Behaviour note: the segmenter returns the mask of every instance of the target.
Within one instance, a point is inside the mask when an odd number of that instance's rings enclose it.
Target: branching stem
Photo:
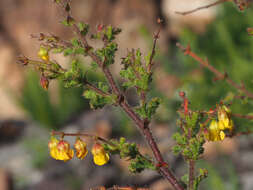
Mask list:
[[[88,50],[88,54],[92,59],[94,61],[99,65],[105,75],[106,78],[113,92],[119,99],[117,105],[121,107],[134,122],[146,140],[152,150],[153,153],[156,160],[161,166],[162,167],[158,167],[158,171],[163,177],[167,179],[176,190],[182,190],[184,189],[176,178],[175,176],[169,168],[169,165],[165,162],[159,149],[154,139],[149,126],[149,121],[142,120],[127,103],[123,93],[120,90],[116,84],[108,67],[106,67],[100,59],[94,52]],[[88,47],[90,47],[85,37],[86,36],[83,36],[79,30],[78,26],[74,23],[72,26],[72,28],[76,33],[81,41],[84,48],[91,49]],[[61,4],[62,9],[66,16],[72,18],[70,15],[70,11],[66,11],[64,6],[65,5]]]
[[[179,14],[184,16],[190,14],[191,14],[200,10],[206,9],[217,5],[222,3],[230,1],[231,0],[218,0],[213,3],[203,6],[199,7],[189,11],[181,12],[177,11],[174,13]]]
[[[217,76],[215,77],[219,80],[224,79],[222,80],[226,80],[226,82],[238,90],[243,92],[248,98],[253,99],[253,93],[249,92],[245,87],[244,85],[240,85],[235,82],[230,78],[229,77],[227,73],[224,74],[217,70],[216,68],[209,64],[208,59],[204,60],[198,56],[198,55],[191,51],[191,49],[189,45],[185,48],[179,43],[177,43],[177,46],[183,51],[185,55],[188,55],[198,62],[200,64],[209,70]]]

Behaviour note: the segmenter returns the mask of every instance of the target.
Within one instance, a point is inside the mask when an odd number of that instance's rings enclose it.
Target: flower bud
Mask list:
[[[95,143],[93,146],[92,151],[91,151],[93,155],[93,160],[95,164],[100,166],[105,164],[108,163],[109,159],[109,154],[105,152],[105,151],[102,145],[98,143]]]
[[[48,50],[44,47],[41,46],[39,52],[38,53],[38,57],[47,62],[48,60],[49,62],[49,59]]]
[[[248,35],[253,36],[253,28],[247,28]]]
[[[87,147],[86,143],[79,138],[77,138],[75,143],[74,146],[74,147],[76,151],[76,156],[80,159],[86,158],[84,157],[87,155],[88,151],[87,152]]]
[[[49,81],[46,77],[42,75],[40,78],[40,84],[43,89],[48,90],[49,85]]]

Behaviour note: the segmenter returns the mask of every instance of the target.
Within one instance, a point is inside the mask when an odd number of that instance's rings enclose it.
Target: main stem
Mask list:
[[[194,180],[194,175],[195,165],[195,161],[193,160],[189,160],[189,181],[188,188],[189,190],[193,190]]]

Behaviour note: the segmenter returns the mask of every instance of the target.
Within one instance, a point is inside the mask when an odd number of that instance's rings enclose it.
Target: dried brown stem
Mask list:
[[[193,52],[192,52],[190,47],[189,45],[185,48],[179,43],[177,43],[177,46],[183,51],[185,55],[188,55],[198,62],[200,64],[209,70],[216,75],[216,78],[220,80],[222,79],[226,80],[226,82],[238,90],[243,92],[247,97],[253,99],[253,93],[252,93],[247,90],[246,89],[244,85],[240,85],[235,82],[231,79],[229,77],[227,73],[224,74],[219,71],[214,67],[208,63],[208,60],[204,60],[197,55]]]
[[[174,13],[179,14],[184,16],[190,14],[191,14],[200,10],[206,9],[217,5],[222,3],[230,1],[231,0],[219,0],[215,2],[204,6],[199,7],[189,11],[181,12],[177,11]]]
[[[163,177],[167,179],[176,190],[181,190],[185,189],[179,184],[179,182],[169,168],[168,164],[164,162],[164,160],[160,151],[153,137],[149,127],[149,122],[146,121],[141,119],[133,110],[128,104],[123,94],[117,86],[108,67],[106,67],[97,55],[91,51],[88,51],[88,54],[92,59],[94,61],[98,64],[104,73],[111,88],[114,94],[116,94],[118,98],[118,106],[120,106],[134,122],[145,138],[151,148],[153,153],[156,160],[161,166],[162,167],[158,167],[158,171]],[[90,47],[85,37],[86,36],[81,35],[81,34],[77,25],[73,23],[73,29],[77,34],[82,43],[83,47],[88,48]],[[65,13],[69,17],[70,17],[70,13],[66,11],[64,6],[62,6],[63,9]]]

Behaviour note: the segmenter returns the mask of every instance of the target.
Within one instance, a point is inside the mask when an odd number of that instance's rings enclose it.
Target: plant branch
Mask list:
[[[245,115],[233,113],[230,114],[235,117],[242,118],[246,119],[253,120],[253,115]]]
[[[231,0],[218,0],[213,3],[203,6],[199,7],[189,11],[181,12],[177,11],[174,13],[185,16],[186,15],[191,14],[200,10],[206,9],[217,5],[222,3],[230,1]]]
[[[154,34],[153,43],[153,45],[151,54],[148,65],[148,73],[150,73],[153,65],[154,65],[153,60],[154,57],[156,52],[156,47],[157,41],[159,38],[160,33],[162,25],[162,21],[163,20],[159,19],[158,18],[157,23],[160,25],[158,31]]]
[[[108,67],[106,67],[100,59],[94,52],[88,50],[88,54],[92,59],[94,61],[98,64],[104,73],[113,92],[117,95],[118,99],[118,106],[120,106],[134,122],[136,125],[140,130],[151,148],[156,160],[161,166],[162,167],[158,167],[158,172],[170,182],[173,187],[177,190],[181,190],[185,189],[179,184],[179,182],[174,175],[170,170],[168,164],[164,162],[164,160],[158,147],[153,137],[149,127],[149,121],[143,120],[138,116],[128,104],[123,94],[119,89],[116,84]],[[85,37],[80,32],[78,26],[74,23],[72,27],[79,37],[81,41],[83,46],[87,49],[91,49]],[[66,14],[67,12],[67,16],[70,17],[70,13],[66,10],[64,6],[62,6],[63,9]]]
[[[189,160],[189,182],[188,186],[189,190],[193,190],[194,181],[195,177],[194,175],[195,165],[195,161],[193,160]]]
[[[80,137],[80,136],[92,138],[96,140],[98,140],[102,142],[110,145],[115,146],[114,144],[107,140],[103,138],[96,135],[94,135],[86,133],[69,133],[54,131],[52,131],[51,134],[52,136],[56,136],[56,135],[64,137],[65,136],[73,136]]]
[[[217,79],[219,80],[223,79],[227,81],[226,82],[238,90],[243,92],[247,97],[253,99],[253,93],[252,93],[247,90],[246,89],[244,85],[240,85],[235,82],[231,79],[229,78],[227,73],[224,74],[219,71],[214,67],[208,63],[208,60],[204,60],[197,55],[193,52],[192,52],[190,47],[189,45],[185,48],[179,43],[177,43],[177,47],[178,47],[183,51],[185,55],[188,55],[198,62],[200,64],[209,70],[216,75]]]
[[[119,186],[114,185],[114,186],[109,188],[103,187],[92,188],[91,190],[151,190],[148,188],[142,188],[136,187],[122,186],[121,187]]]
[[[109,96],[112,94],[103,91],[92,84],[87,81],[85,81],[84,84],[86,87],[94,91],[103,96]]]

